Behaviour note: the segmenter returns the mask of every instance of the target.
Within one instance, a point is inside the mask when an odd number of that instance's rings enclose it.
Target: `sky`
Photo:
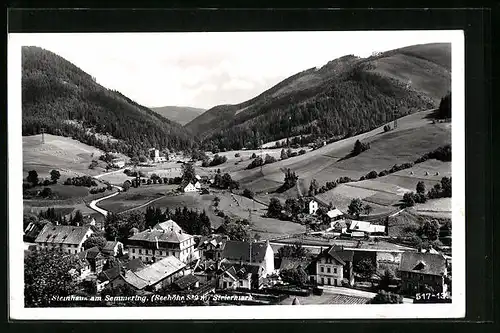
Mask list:
[[[350,54],[362,57],[370,56],[374,52],[380,52],[411,45],[438,42],[450,42],[450,31],[371,31],[349,32],[318,31],[314,32],[232,32],[184,33],[138,33],[16,34],[16,44],[38,46],[58,54],[96,78],[97,82],[107,88],[117,90],[140,104],[149,107],[157,107],[170,105],[195,107],[207,109],[220,104],[234,104],[243,102],[254,97],[288,77],[306,69],[322,66],[333,59]]]

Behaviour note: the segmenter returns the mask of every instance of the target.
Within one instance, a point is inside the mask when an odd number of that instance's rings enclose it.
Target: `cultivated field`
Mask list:
[[[451,198],[438,198],[440,199],[429,200],[423,204],[417,204],[413,207],[417,214],[431,217],[442,218],[447,218],[451,219],[452,215],[451,203]]]
[[[123,192],[118,195],[105,200],[97,204],[98,207],[114,213],[118,213],[138,207],[163,196],[167,193],[169,185],[148,185],[144,186],[141,186],[137,188],[130,188],[127,192]]]

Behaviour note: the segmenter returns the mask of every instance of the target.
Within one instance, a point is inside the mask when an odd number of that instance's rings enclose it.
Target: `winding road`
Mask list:
[[[123,190],[123,188],[119,186],[113,185],[111,185],[112,187],[117,189],[118,191],[107,196],[94,200],[89,203],[89,207],[97,212],[101,214],[105,217],[107,216],[109,212],[108,211],[97,206],[98,203],[102,201],[110,198],[120,194]],[[124,168],[121,169],[105,173],[95,176],[93,177],[97,179],[98,179],[102,177],[103,176],[119,172],[123,172]]]

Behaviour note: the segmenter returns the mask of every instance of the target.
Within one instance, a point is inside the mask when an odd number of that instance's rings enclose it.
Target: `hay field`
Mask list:
[[[311,180],[315,179],[322,185],[328,181],[332,181],[344,176],[357,179],[373,170],[379,172],[385,169],[389,169],[395,164],[401,164],[405,162],[412,162],[422,155],[451,142],[451,131],[448,124],[434,124],[426,117],[433,111],[429,110],[415,113],[398,119],[398,127],[385,134],[382,127],[369,132],[335,142],[305,154],[263,166],[262,170],[239,170],[231,174],[234,179],[240,181],[243,186],[248,186],[252,189],[251,183],[258,184],[256,181],[260,178],[275,182],[283,182],[283,170],[289,168],[296,172],[301,180],[301,190],[306,190]],[[347,156],[358,139],[371,144],[371,149],[351,158],[343,159]],[[265,191],[266,189],[260,186],[258,191]],[[274,183],[267,189],[271,190],[276,184]]]
[[[30,170],[36,170],[40,177],[47,177],[52,169],[56,169],[60,171],[63,179],[64,176],[89,175],[98,175],[102,170],[96,169],[92,170],[88,168],[93,158],[97,159],[104,152],[96,148],[66,137],[45,134],[45,143],[41,144],[41,135],[23,136],[23,172],[26,173]]]

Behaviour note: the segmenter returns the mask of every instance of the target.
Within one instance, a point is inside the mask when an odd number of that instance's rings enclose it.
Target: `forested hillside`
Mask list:
[[[375,55],[364,59],[351,56],[346,56],[332,61],[318,69],[310,69],[292,76],[255,98],[241,104],[217,106],[209,110],[185,126],[203,140],[203,145],[208,149],[216,147],[224,149],[256,148],[259,143],[277,140],[290,136],[298,136],[303,143],[334,138],[341,138],[368,131],[394,119],[393,112],[397,112],[399,117],[414,112],[438,107],[440,100],[450,88],[451,44],[426,44],[412,46]]]
[[[47,133],[71,137],[87,144],[106,150],[115,150],[131,156],[139,155],[151,147],[179,150],[191,148],[194,143],[190,134],[181,126],[136,103],[120,93],[107,89],[96,83],[94,78],[63,58],[49,51],[36,47],[22,47],[22,135],[31,135],[40,133],[43,126]]]

